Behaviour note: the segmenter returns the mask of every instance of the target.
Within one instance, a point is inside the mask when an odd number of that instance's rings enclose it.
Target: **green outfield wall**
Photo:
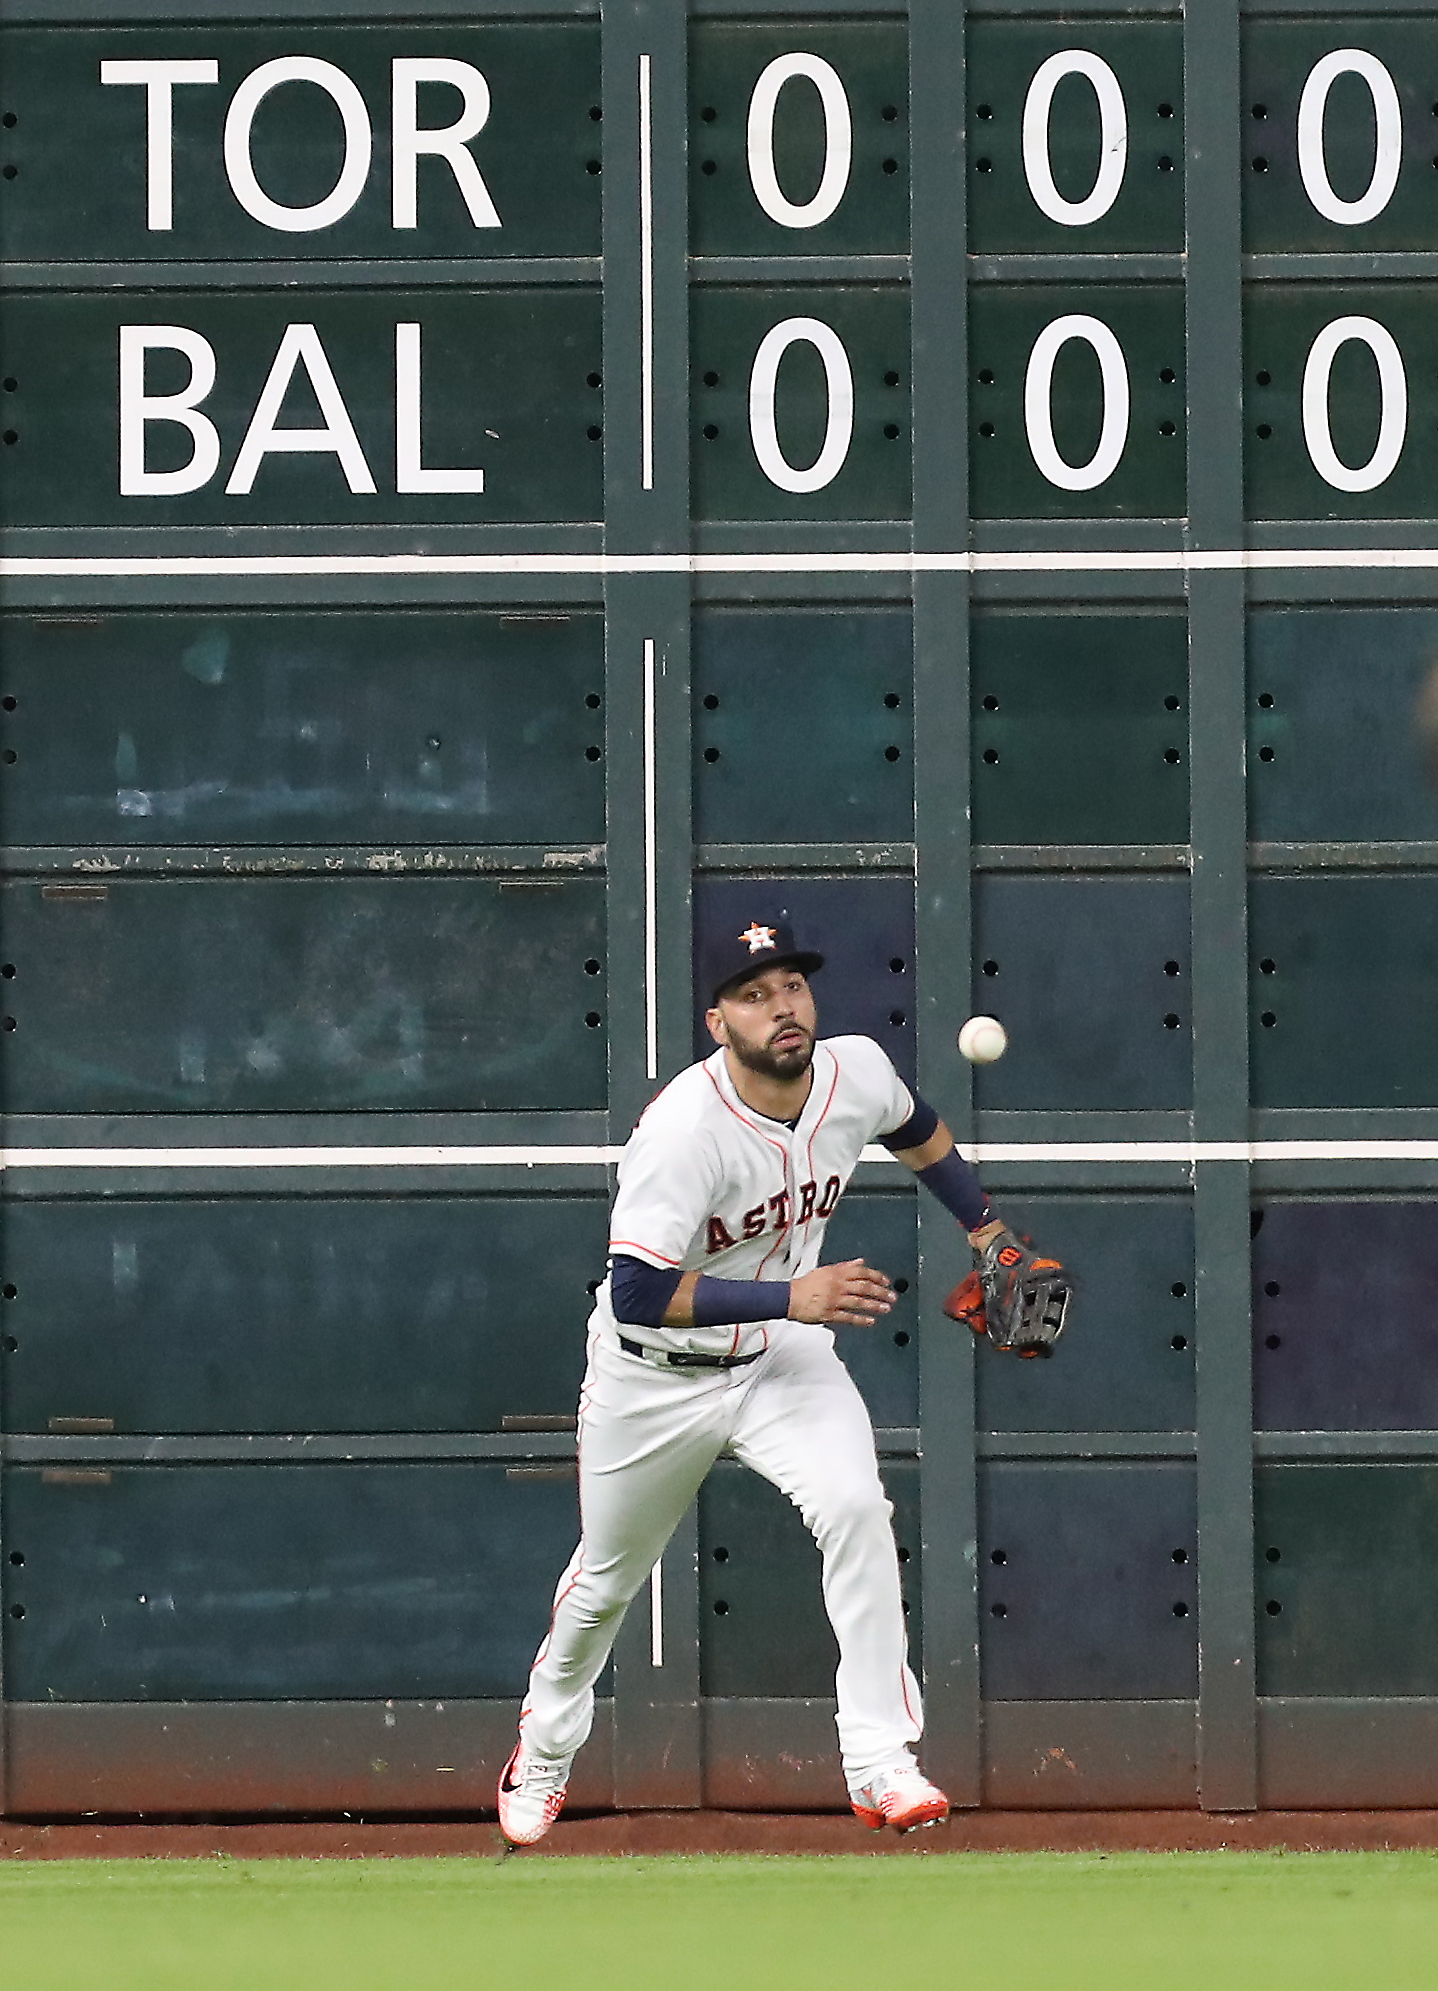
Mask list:
[[[342,0],[6,0],[0,28],[0,933],[6,1167],[0,1300],[0,1812],[31,1814],[449,1812],[484,1808],[576,1522],[574,1405],[615,1157],[645,1100],[698,1049],[690,964],[696,935],[775,907],[826,949],[821,1024],[875,1035],[977,1153],[995,1198],[1076,1268],[1082,1293],[1058,1360],[1021,1366],[972,1345],[939,1310],[967,1255],[951,1221],[881,1154],[862,1163],[831,1240],[892,1272],[902,1300],[883,1328],[840,1337],[877,1424],[928,1705],[927,1765],[961,1805],[1285,1807],[1438,1805],[1438,791],[1425,777],[1412,708],[1438,650],[1438,16],[1399,5],[847,0]],[[771,1487],[721,1465],[629,1618],[571,1794],[576,1806],[820,1809],[843,1805],[815,1551]],[[969,1012],[998,1014],[1013,1048],[977,1078],[953,1050]]]

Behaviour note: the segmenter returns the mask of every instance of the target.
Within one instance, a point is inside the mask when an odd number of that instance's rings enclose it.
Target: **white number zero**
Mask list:
[[[1367,51],[1349,48],[1331,51],[1316,63],[1303,86],[1298,113],[1298,161],[1305,190],[1316,211],[1334,223],[1351,226],[1372,220],[1385,209],[1396,187],[1402,159],[1402,115],[1399,97],[1390,73],[1383,63]],[[1339,75],[1353,73],[1365,80],[1372,98],[1376,125],[1375,157],[1369,185],[1359,198],[1350,202],[1337,196],[1329,179],[1324,142],[1325,117],[1330,90]]]
[[[1120,192],[1126,168],[1127,128],[1125,100],[1117,76],[1106,61],[1089,51],[1071,48],[1048,57],[1035,72],[1026,95],[1022,124],[1022,151],[1026,178],[1033,200],[1048,218],[1067,227],[1085,226],[1099,219],[1111,209]],[[1085,77],[1095,90],[1100,118],[1100,153],[1098,170],[1091,191],[1080,201],[1069,201],[1060,194],[1053,177],[1050,150],[1050,122],[1053,96],[1059,82],[1072,73]]]
[[[760,74],[751,96],[747,125],[747,158],[752,187],[763,211],[778,224],[795,230],[819,226],[835,212],[847,188],[852,161],[852,124],[849,104],[842,79],[831,63],[812,53],[795,52],[773,59]],[[774,158],[774,122],[779,93],[794,79],[807,79],[818,92],[823,112],[825,135],[824,165],[819,184],[809,201],[792,203],[780,188]]]
[[[749,412],[751,439],[757,461],[769,481],[779,488],[793,493],[811,493],[823,489],[835,479],[846,460],[852,437],[854,402],[852,372],[845,347],[836,332],[824,322],[805,316],[780,321],[765,334],[756,352],[750,375]],[[776,390],[779,365],[790,347],[798,343],[808,343],[818,352],[825,371],[828,403],[825,436],[817,458],[806,469],[792,465],[781,452],[776,425]]]
[[[1333,488],[1347,492],[1364,492],[1377,488],[1391,475],[1399,460],[1407,433],[1407,390],[1404,363],[1395,339],[1385,326],[1370,318],[1348,315],[1328,323],[1315,338],[1305,364],[1301,400],[1304,435],[1310,458],[1319,475]],[[1333,445],[1330,426],[1330,380],[1333,363],[1341,346],[1354,341],[1367,345],[1377,365],[1380,388],[1380,420],[1373,452],[1366,463],[1355,468],[1342,463]]]
[[[1126,443],[1130,416],[1130,389],[1125,357],[1116,335],[1105,322],[1084,314],[1068,314],[1050,322],[1040,333],[1031,350],[1025,378],[1024,410],[1027,441],[1035,464],[1047,481],[1063,490],[1084,491],[1099,487],[1111,476],[1121,460]],[[1102,382],[1103,412],[1098,444],[1089,462],[1075,466],[1060,455],[1054,439],[1052,416],[1052,376],[1061,347],[1076,340],[1089,344],[1098,360]]]

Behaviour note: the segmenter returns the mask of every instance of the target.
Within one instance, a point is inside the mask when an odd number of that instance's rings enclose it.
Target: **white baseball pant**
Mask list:
[[[558,1586],[551,1624],[532,1669],[520,1727],[528,1749],[545,1760],[566,1759],[584,1743],[592,1723],[595,1685],[624,1615],[717,1457],[728,1454],[767,1478],[795,1504],[821,1551],[824,1602],[838,1642],[837,1725],[844,1772],[852,1789],[917,1741],[923,1725],[919,1689],[909,1666],[897,1557],[868,1412],[826,1328],[787,1321],[771,1329],[771,1348],[749,1367],[727,1370],[667,1370],[624,1352],[593,1331],[579,1414],[580,1543]]]

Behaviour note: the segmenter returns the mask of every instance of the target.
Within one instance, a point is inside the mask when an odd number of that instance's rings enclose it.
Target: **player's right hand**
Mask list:
[[[891,1310],[896,1295],[888,1277],[858,1259],[819,1268],[791,1282],[788,1319],[817,1324],[842,1324],[868,1326]]]

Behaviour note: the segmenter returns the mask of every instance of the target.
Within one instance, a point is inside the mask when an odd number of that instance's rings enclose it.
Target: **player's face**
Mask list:
[[[807,979],[797,968],[775,966],[724,992],[706,1019],[714,1040],[728,1048],[743,1066],[765,1076],[785,1081],[800,1077],[811,1063],[816,1032],[816,1007]]]

